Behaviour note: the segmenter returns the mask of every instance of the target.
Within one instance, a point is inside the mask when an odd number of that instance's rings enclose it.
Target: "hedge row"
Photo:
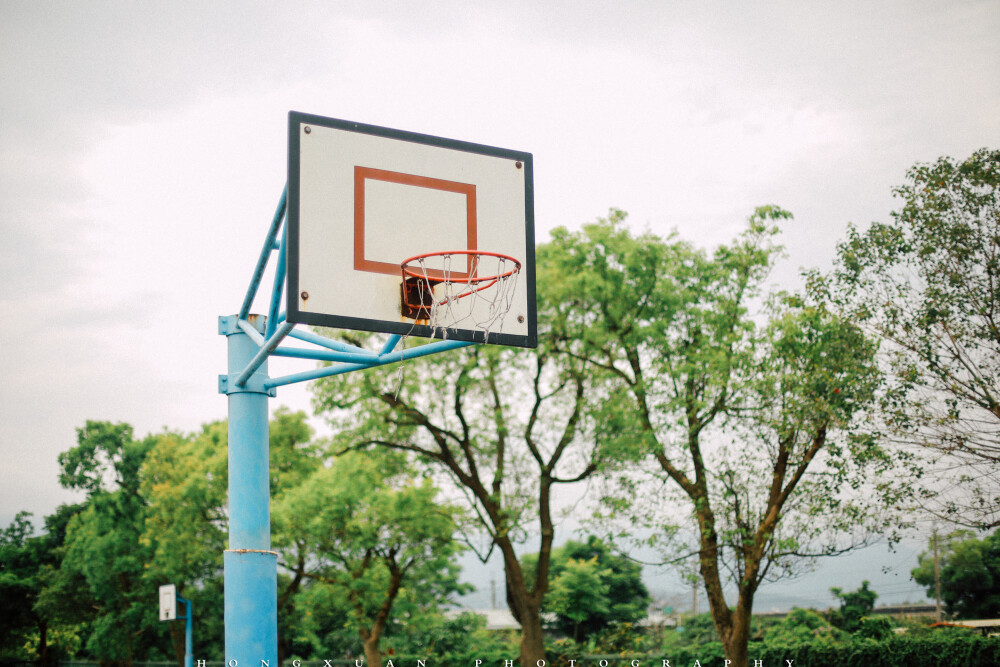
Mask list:
[[[749,666],[762,665],[766,667],[786,667],[790,659],[795,667],[1000,667],[1000,637],[986,638],[967,631],[941,631],[917,636],[899,635],[882,640],[856,639],[849,643],[828,643],[824,642],[790,645],[751,643],[749,647]],[[722,667],[725,657],[721,642],[711,642],[700,646],[675,647],[662,654],[631,654],[596,656],[550,654],[547,667],[629,667],[634,661],[641,667],[660,667],[666,659],[672,667]],[[484,660],[483,667],[494,667]]]
[[[755,658],[763,661],[763,665],[786,665],[785,660],[793,660],[796,667],[870,667],[874,666],[895,667],[939,667],[944,665],[966,667],[1000,667],[1000,638],[988,638],[965,631],[956,632],[942,631],[920,636],[895,636],[884,640],[860,639],[846,645],[807,644],[795,646],[784,646],[752,644],[750,648],[751,665]]]

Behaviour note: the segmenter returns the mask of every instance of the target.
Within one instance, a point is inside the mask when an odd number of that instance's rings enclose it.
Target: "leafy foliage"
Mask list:
[[[77,429],[77,446],[60,454],[58,458],[61,469],[59,481],[65,488],[85,491],[91,496],[116,489],[134,495],[138,490],[139,470],[149,446],[147,441],[135,441],[132,426],[122,423],[115,424],[88,420],[83,428]]]
[[[1000,318],[1000,151],[982,149],[960,163],[944,156],[931,164],[918,163],[907,172],[907,183],[893,191],[903,202],[890,223],[874,223],[864,232],[852,227],[838,249],[837,269],[827,278],[813,274],[813,288],[835,302],[841,312],[883,340],[883,356],[892,370],[895,383],[883,399],[882,435],[897,442],[918,445],[931,451],[928,461],[939,472],[935,498],[924,505],[932,512],[962,525],[979,528],[996,526],[1000,517]]]
[[[839,587],[830,588],[831,592],[840,602],[840,608],[830,616],[834,625],[848,632],[854,632],[858,630],[864,618],[871,614],[878,596],[873,590],[869,589],[869,581],[863,581],[861,587],[855,591],[846,593]]]
[[[548,569],[555,532],[553,497],[558,486],[586,480],[606,461],[602,452],[606,440],[618,435],[606,433],[605,393],[600,378],[584,371],[582,362],[555,355],[545,342],[535,352],[480,346],[426,358],[419,373],[405,369],[390,377],[378,372],[358,373],[330,378],[316,384],[316,407],[330,418],[338,434],[338,444],[347,449],[390,450],[406,453],[462,495],[469,510],[465,537],[484,561],[496,548],[504,560],[508,605],[522,627],[521,661],[527,664],[544,658],[540,607],[549,582]],[[527,540],[530,533],[538,536],[538,565],[531,578],[523,571],[515,546]],[[356,337],[353,342],[378,349],[382,342],[373,337]]]
[[[619,460],[640,462],[654,483],[644,488],[631,466],[614,478],[605,498],[607,519],[625,523],[618,537],[634,534],[636,526],[648,527],[667,560],[679,561],[678,553],[695,555],[721,641],[731,657],[741,662],[745,653],[754,594],[761,582],[788,574],[801,558],[834,553],[894,525],[880,509],[894,502],[901,491],[884,475],[895,462],[872,438],[852,438],[851,429],[870,405],[880,378],[874,362],[875,345],[856,327],[828,310],[825,304],[794,295],[766,294],[764,282],[781,249],[773,243],[778,223],[791,217],[787,211],[770,206],[756,209],[741,237],[710,255],[685,243],[648,234],[633,235],[624,224],[625,214],[618,210],[577,232],[555,229],[552,242],[540,248],[541,306],[552,327],[553,345],[560,354],[585,362],[591,372],[610,378],[608,409],[602,421],[614,435],[604,447]],[[731,608],[724,595],[727,583],[733,584],[737,601]],[[664,515],[662,507],[684,507],[684,512]],[[751,308],[763,309],[763,317],[752,316]]]
[[[415,481],[402,456],[392,454],[378,458],[350,452],[337,458],[330,467],[320,467],[294,487],[288,488],[278,497],[273,514],[276,533],[275,546],[279,549],[284,564],[297,579],[305,576],[316,587],[328,587],[347,617],[346,625],[361,636],[367,660],[374,664],[380,662],[379,641],[393,618],[417,617],[435,610],[438,602],[463,589],[457,582],[458,570],[452,559],[462,550],[455,539],[457,508],[437,502],[438,491],[428,479]]]
[[[152,555],[145,576],[155,587],[173,582],[181,596],[192,601],[198,621],[198,630],[193,635],[194,652],[215,659],[222,659],[223,627],[220,619],[211,611],[222,608],[222,554],[227,545],[227,431],[224,422],[204,425],[199,433],[189,436],[177,433],[163,433],[156,437],[143,465],[141,492],[148,501],[141,543]],[[173,654],[183,656],[183,629],[179,623],[161,624],[157,630],[170,630]]]
[[[1000,663],[1000,643],[994,638],[985,638],[965,631],[951,632],[946,630],[918,636],[891,636],[879,641],[866,638],[855,638],[839,643],[816,642],[799,644],[793,647],[767,643],[751,645],[750,653],[754,660],[762,660],[764,664],[787,664],[785,660],[791,660],[794,665],[819,665],[834,664],[845,667],[869,667],[873,665],[903,665],[919,667],[936,667],[943,664],[976,667],[989,667]]]
[[[886,640],[894,634],[894,624],[890,619],[884,616],[868,616],[862,618],[855,633],[859,638],[880,641]]]
[[[225,423],[208,424],[196,435],[165,432],[137,440],[130,425],[90,421],[78,431],[78,444],[60,456],[63,484],[88,493],[83,505],[62,507],[45,521],[45,533],[34,538],[28,515],[22,514],[0,534],[0,593],[3,597],[0,647],[4,655],[52,662],[62,657],[93,658],[110,665],[183,656],[183,624],[159,622],[156,611],[157,586],[174,582],[180,594],[194,601],[196,617],[195,654],[221,660],[223,632],[222,557],[227,531],[227,431]],[[450,558],[460,550],[454,539],[455,510],[439,504],[429,480],[416,480],[401,464],[350,457],[329,469],[330,457],[314,442],[304,414],[278,409],[270,424],[271,489],[276,508],[299,514],[294,521],[313,519],[302,539],[328,539],[334,534],[352,545],[371,545],[383,561],[406,572],[398,581],[401,616],[412,613],[414,632],[430,626],[436,604],[458,588],[456,567]],[[333,608],[334,629],[357,610],[351,591],[376,599],[393,577],[375,566],[353,577],[350,592],[304,576],[304,563],[323,568],[316,571],[330,579],[343,576],[338,564],[324,560],[330,553],[286,547],[291,557],[279,577],[280,655],[324,653],[331,647],[308,619],[312,611]]]
[[[572,638],[578,642],[581,638],[581,624],[591,618],[604,616],[609,612],[608,597],[610,586],[604,581],[608,571],[600,569],[596,557],[588,560],[571,559],[566,562],[561,573],[555,578],[548,593],[549,607],[567,624],[572,624]]]
[[[969,531],[957,531],[939,542],[939,563],[942,601],[949,616],[962,619],[974,619],[993,618],[1000,616],[1000,529],[982,539],[975,538]],[[917,567],[910,573],[916,582],[927,587],[928,595],[934,597],[936,590],[933,551],[933,544],[931,549],[920,554]]]
[[[945,664],[958,664],[976,667],[992,667],[1000,656],[1000,637],[984,637],[970,631],[954,628],[928,628],[896,634],[893,620],[885,616],[866,617],[854,635],[834,627],[819,612],[806,609],[794,609],[782,619],[759,622],[748,648],[748,664],[781,665],[845,665],[852,667],[911,665],[930,667]],[[661,665],[665,659],[672,665],[721,665],[732,656],[726,652],[714,631],[711,614],[703,614],[685,619],[682,627],[646,635],[633,631],[624,636],[628,639],[594,645],[593,654],[583,657],[578,646],[563,640],[551,642],[552,665],[570,666],[572,659],[576,665],[597,665],[602,658],[612,664],[628,665],[634,659],[641,665]]]
[[[67,524],[70,518],[80,511],[80,506],[63,505],[52,515],[45,519],[44,532],[36,537],[29,513],[19,512],[11,524],[0,532],[0,609],[0,655],[22,659],[34,659],[46,666],[77,651],[80,645],[79,628],[75,621],[82,617],[81,608],[87,602],[79,596],[61,595],[65,607],[56,607],[50,604],[62,556]]]
[[[83,582],[88,600],[86,617],[90,630],[85,646],[88,652],[110,662],[127,663],[164,645],[158,633],[151,631],[156,623],[156,609],[148,602],[156,597],[156,589],[145,576],[146,564],[150,559],[149,549],[141,544],[147,505],[140,493],[142,461],[153,445],[154,439],[135,440],[130,425],[88,421],[84,428],[78,429],[78,445],[59,456],[62,469],[60,480],[66,487],[87,491],[87,505],[67,523],[65,545],[61,565],[55,577],[62,580],[51,591],[60,591],[72,600],[78,596],[77,585]],[[61,605],[62,601],[50,598],[46,603],[50,609]]]
[[[225,516],[227,472],[224,423],[205,426],[201,433],[191,439],[178,434],[163,434],[149,453],[143,469],[142,493],[151,501],[146,518],[144,543],[153,548],[153,565],[164,582],[198,583],[217,575],[221,566],[220,555],[225,546],[227,520]]]
[[[0,596],[5,602],[0,608],[0,646],[7,647],[12,645],[24,631],[33,629],[37,622],[33,610],[33,604],[40,588],[38,577],[42,565],[40,552],[28,539],[33,531],[29,512],[20,512],[15,517],[12,523],[0,533]]]
[[[518,639],[515,633],[506,633],[486,629],[486,618],[474,613],[464,612],[451,617],[429,615],[428,621],[419,632],[400,632],[386,640],[394,648],[396,654],[426,657],[428,665],[432,662],[447,665],[474,665],[476,660],[482,660],[482,664],[502,664],[518,651]]]
[[[198,654],[221,659],[224,633],[221,616],[207,611],[222,608],[223,551],[227,545],[228,517],[227,496],[228,490],[227,426],[223,421],[204,425],[199,433],[191,435],[166,432],[153,437],[153,444],[142,465],[142,494],[148,501],[142,543],[153,555],[145,576],[154,586],[173,582],[182,596],[191,599],[203,620],[194,639]],[[270,491],[273,498],[284,489],[295,485],[322,464],[319,449],[310,442],[312,435],[304,413],[278,408],[269,423]],[[279,577],[279,588],[281,595],[279,616],[282,622],[294,617],[293,596],[287,577]],[[183,657],[183,630],[179,624],[168,624],[175,654]],[[291,653],[282,633],[278,654],[283,658]]]
[[[303,414],[278,411],[271,425],[271,487],[280,570],[281,657],[322,655],[336,647],[379,660],[379,638],[390,655],[443,655],[450,661],[508,658],[511,638],[486,633],[480,618],[443,616],[437,603],[457,591],[455,525],[483,559],[498,549],[504,560],[509,606],[521,623],[521,664],[543,659],[542,605],[555,612],[564,631],[598,649],[636,656],[654,647],[684,662],[755,658],[811,664],[927,664],[929,654],[965,664],[997,664],[997,643],[948,632],[895,637],[888,621],[868,615],[875,595],[866,588],[844,595],[834,619],[853,636],[811,612],[796,612],[772,628],[755,627],[750,614],[758,586],[795,571],[804,558],[837,553],[898,523],[883,510],[909,492],[888,442],[916,442],[963,466],[954,481],[970,496],[940,495],[936,511],[955,518],[974,507],[973,526],[995,524],[1000,342],[996,320],[1000,259],[1000,151],[980,151],[961,164],[945,159],[910,170],[893,223],[849,233],[832,276],[811,275],[809,296],[768,292],[766,276],[781,252],[774,239],[789,213],[773,205],[756,209],[740,237],[710,253],[680,240],[630,232],[621,210],[577,232],[560,229],[538,251],[541,344],[537,352],[481,347],[427,359],[395,376],[365,373],[324,380],[315,401],[339,430],[331,451],[314,444]],[[198,653],[217,659],[221,635],[221,557],[227,526],[226,425],[210,424],[194,435],[166,432],[137,440],[130,425],[88,421],[59,459],[62,485],[87,494],[81,506],[60,508],[37,537],[23,514],[0,534],[0,647],[49,662],[69,652],[118,664],[167,656],[178,632],[155,620],[155,589],[174,581],[208,621],[196,637]],[[700,574],[713,611],[648,640],[633,627],[647,600],[637,576],[596,541],[553,549],[557,527],[554,489],[594,478],[605,473],[603,507],[617,540],[636,534],[673,562]],[[1000,537],[956,537],[943,567],[950,613],[994,615]],[[894,383],[885,389],[872,333],[880,337]],[[439,486],[467,501],[465,514],[440,499]],[[886,419],[862,430],[877,397]],[[529,565],[516,555],[537,538],[537,558]],[[913,576],[928,586],[926,554]],[[358,334],[355,344],[381,347],[376,336]],[[553,665],[571,644],[552,641]]]
[[[585,642],[592,635],[603,631],[613,624],[632,624],[645,617],[650,598],[641,576],[641,566],[632,560],[615,554],[606,543],[594,536],[589,536],[585,542],[570,540],[552,552],[550,571],[551,584],[542,608],[556,615],[555,628],[578,642]],[[534,572],[537,554],[530,554],[521,559],[527,570]]]
[[[795,608],[777,624],[769,628],[764,635],[764,640],[768,645],[775,646],[793,647],[808,644],[836,645],[847,640],[847,634],[814,610]]]

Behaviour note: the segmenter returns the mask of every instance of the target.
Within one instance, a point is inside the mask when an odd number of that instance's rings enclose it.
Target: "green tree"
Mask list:
[[[196,616],[193,649],[196,655],[221,660],[224,634],[222,622],[223,596],[222,554],[226,547],[227,525],[227,471],[226,426],[223,421],[206,425],[194,436],[165,432],[157,437],[143,464],[141,493],[148,502],[140,543],[152,554],[145,575],[152,585],[175,584],[180,595],[192,601]],[[184,649],[184,622],[159,623],[160,631],[169,632],[175,660],[183,665]]]
[[[59,621],[68,614],[59,614],[42,603],[42,595],[50,581],[52,571],[57,570],[60,564],[66,524],[69,518],[80,510],[80,506],[62,505],[53,516],[45,518],[45,530],[41,535],[35,535],[29,512],[19,512],[11,524],[0,532],[0,603],[0,656],[24,660],[36,659],[43,665],[53,664],[75,647],[71,642],[76,636],[73,626]]]
[[[719,247],[711,257],[683,242],[629,233],[620,210],[576,233],[560,228],[539,252],[543,308],[552,325],[558,351],[616,379],[618,392],[605,424],[616,433],[616,454],[643,461],[656,481],[652,491],[639,492],[634,474],[618,475],[608,493],[609,518],[626,521],[622,535],[635,534],[635,526],[647,526],[657,538],[672,538],[664,549],[672,560],[687,552],[696,558],[720,639],[734,665],[745,666],[753,602],[758,586],[792,571],[801,558],[831,554],[854,545],[851,537],[888,530],[892,525],[877,507],[895,499],[895,489],[883,474],[893,463],[874,440],[851,438],[852,427],[871,400],[880,379],[874,361],[875,346],[860,330],[817,303],[786,295],[764,295],[764,282],[780,249],[771,242],[788,213],[776,207],[762,207],[751,216],[747,231],[733,244]],[[663,507],[682,508],[687,515],[664,516]],[[726,600],[727,581],[733,585],[734,604]]]
[[[842,588],[832,587],[829,591],[839,600],[840,608],[831,614],[831,622],[837,627],[852,633],[857,631],[861,626],[863,619],[871,614],[878,594],[869,588],[869,581],[865,580],[859,589],[852,592],[844,593]]]
[[[590,618],[606,616],[609,612],[608,597],[610,587],[606,581],[607,571],[601,569],[596,557],[588,560],[570,559],[563,565],[562,572],[554,578],[547,596],[547,606],[565,622],[571,626],[571,637],[578,642],[582,640],[581,624]]]
[[[642,567],[634,561],[614,553],[605,542],[592,535],[584,542],[569,540],[562,546],[553,550],[550,568],[550,589],[543,604],[543,610],[556,614],[555,627],[580,642],[614,624],[634,623],[646,617],[650,596],[642,580]],[[534,571],[537,555],[529,554],[522,559],[527,571]]]
[[[949,616],[966,619],[996,618],[1000,613],[1000,529],[980,540],[968,531],[956,531],[939,542],[939,566],[942,600]],[[927,587],[928,595],[933,597],[936,592],[933,546],[918,557],[918,567],[911,571],[911,576],[919,584]]]
[[[596,418],[597,409],[607,401],[594,373],[585,373],[580,362],[557,355],[543,342],[535,352],[481,345],[431,357],[405,369],[401,378],[380,371],[348,374],[323,380],[315,385],[317,408],[330,418],[342,446],[356,449],[379,448],[407,452],[430,471],[444,474],[451,485],[462,493],[470,508],[469,541],[485,561],[496,548],[503,558],[508,606],[521,625],[520,664],[533,664],[545,658],[540,608],[549,582],[549,567],[555,531],[553,502],[557,488],[590,478],[601,464],[600,445],[610,430]],[[539,556],[536,571],[530,575],[522,569],[517,550],[531,535],[536,536]],[[358,336],[352,342],[378,347],[381,342]],[[485,546],[475,539],[485,532]]]
[[[167,433],[157,435],[143,463],[141,494],[148,500],[141,542],[153,555],[144,574],[152,586],[174,583],[182,596],[192,600],[199,619],[195,642],[196,654],[222,659],[223,629],[223,555],[228,539],[228,435],[225,421],[206,425],[195,435]],[[269,423],[270,491],[272,498],[298,485],[322,464],[322,452],[312,441],[312,434],[304,413],[278,407]],[[279,659],[292,655],[290,643],[296,632],[287,624],[297,618],[293,606],[295,594],[300,590],[301,578],[283,571],[279,579]],[[183,623],[160,624],[169,628],[176,658],[182,665],[184,651]]]
[[[77,429],[77,445],[59,455],[58,459],[61,470],[59,478],[60,484],[68,489],[84,491],[92,498],[114,491],[123,491],[130,496],[137,496],[139,481],[139,472],[151,443],[134,439],[133,428],[127,424],[87,420],[84,427]]]
[[[883,355],[895,380],[883,403],[882,436],[897,443],[914,444],[929,450],[924,466],[937,468],[940,476],[933,501],[926,504],[933,513],[961,525],[982,529],[1000,525],[1000,222],[1000,151],[981,149],[962,162],[943,157],[930,164],[918,163],[907,172],[907,182],[893,191],[903,204],[888,223],[874,223],[865,231],[850,227],[846,241],[839,245],[835,271],[827,279],[814,275],[814,286],[836,302],[841,312],[883,340]]]
[[[457,508],[437,501],[438,491],[428,478],[417,482],[398,455],[378,458],[350,452],[336,459],[331,467],[321,467],[300,484],[284,491],[274,506],[275,541],[284,565],[296,573],[334,589],[346,604],[352,624],[362,639],[367,664],[382,664],[379,643],[394,614],[414,617],[435,609],[453,593],[463,590],[457,581],[458,569],[453,559],[461,546],[455,540]]]
[[[91,595],[83,575],[77,570],[62,567],[67,547],[67,531],[71,520],[86,508],[86,503],[72,505],[61,505],[54,514],[46,517],[44,539],[49,561],[42,564],[37,576],[41,585],[34,607],[37,614],[46,621],[52,640],[39,638],[39,648],[34,654],[44,663],[46,655],[52,661],[58,656],[68,657],[76,655],[83,645],[83,639],[89,635],[93,609]],[[50,646],[57,650],[49,651]]]
[[[0,533],[0,597],[5,601],[0,608],[0,655],[23,657],[16,655],[28,631],[37,630],[43,647],[46,640],[47,623],[34,612],[34,604],[40,589],[38,574],[42,564],[39,559],[42,555],[29,539],[33,531],[29,512],[19,512],[12,523]]]
[[[145,658],[151,648],[157,645],[156,610],[150,601],[156,599],[156,590],[143,576],[151,554],[140,542],[147,504],[140,494],[141,464],[153,443],[151,439],[135,440],[131,425],[88,421],[85,426],[77,430],[77,446],[59,455],[61,468],[60,481],[67,488],[86,491],[88,495],[86,508],[71,518],[67,525],[64,554],[59,573],[60,578],[85,582],[92,607],[89,636],[86,642],[86,650],[103,663],[129,665],[133,660]]]

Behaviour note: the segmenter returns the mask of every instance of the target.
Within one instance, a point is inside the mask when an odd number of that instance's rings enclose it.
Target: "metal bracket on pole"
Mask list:
[[[265,362],[267,358],[277,347],[294,326],[292,323],[284,322],[260,348],[257,353],[235,380],[235,386],[241,386],[246,385],[248,381],[254,374],[257,369]]]
[[[220,375],[218,377],[218,393],[226,395],[234,393],[258,393],[267,395],[269,397],[276,397],[276,387],[266,387],[262,378],[250,378],[243,386],[239,386],[236,382],[237,378],[236,374],[230,375]]]
[[[267,379],[266,371],[262,373],[256,372],[266,359],[267,354],[262,354],[264,347],[254,355],[253,360],[258,362],[251,370],[248,366],[237,372],[218,376],[218,392],[226,395],[243,392],[264,394],[270,397],[276,396],[276,389],[264,386]],[[218,330],[220,335],[230,336],[242,334],[247,336],[255,345],[260,345],[263,339],[260,333],[266,326],[265,318],[251,314],[246,320],[241,320],[236,316],[220,316]],[[273,344],[276,347],[279,341]]]

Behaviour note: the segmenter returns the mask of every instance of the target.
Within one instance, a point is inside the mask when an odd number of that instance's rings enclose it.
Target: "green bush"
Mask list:
[[[516,657],[519,652],[519,641],[515,634],[486,630],[486,618],[474,613],[464,612],[453,618],[441,617],[439,622],[430,624],[417,634],[399,634],[386,638],[383,650],[392,654],[433,658],[434,664],[447,665],[473,664],[476,659],[482,660],[484,665],[504,664],[504,660]]]
[[[858,637],[864,639],[885,640],[895,635],[894,630],[895,624],[889,617],[883,616],[867,616],[861,618],[857,629],[854,634]]]
[[[805,644],[836,645],[849,639],[849,634],[837,628],[833,627],[829,621],[814,610],[795,608],[778,623],[766,629],[763,635],[763,641],[770,646],[797,646]]]
[[[832,644],[816,643],[805,643],[794,646],[765,644],[752,644],[750,659],[760,659],[765,664],[786,664],[785,660],[793,660],[795,665],[809,666],[818,665],[836,665],[840,667],[870,667],[874,666],[891,667],[939,667],[943,665],[960,665],[964,667],[995,667],[1000,664],[1000,639],[983,637],[961,630],[954,632],[945,630],[914,637],[893,635],[880,641],[868,638],[855,637],[844,643]]]

